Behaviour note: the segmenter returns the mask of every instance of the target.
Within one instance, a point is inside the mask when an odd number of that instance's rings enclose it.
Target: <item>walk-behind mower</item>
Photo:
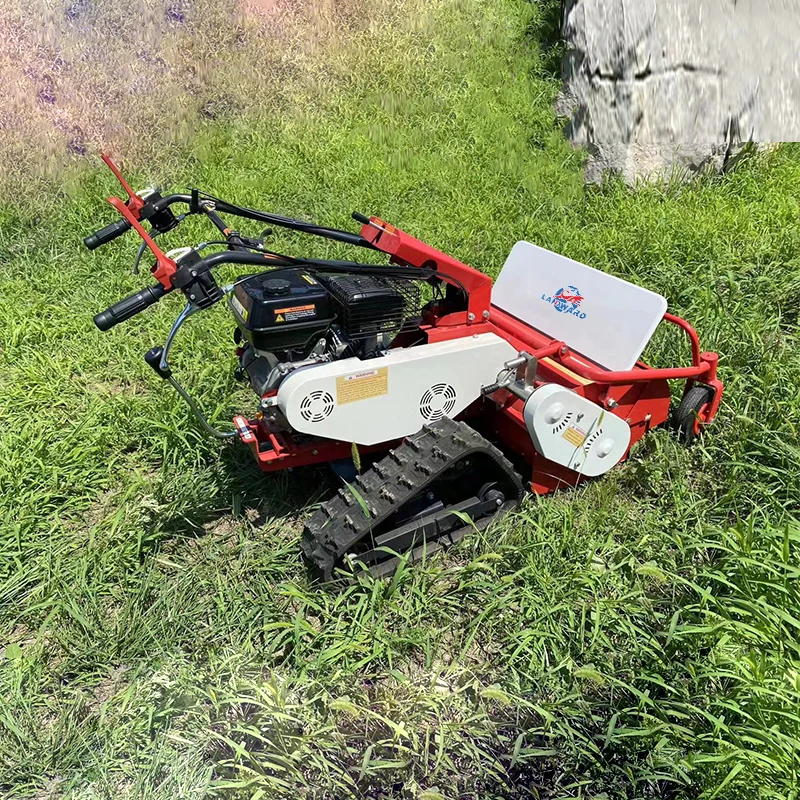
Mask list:
[[[187,301],[164,344],[145,353],[146,362],[178,391],[210,434],[244,442],[265,472],[330,462],[342,476],[347,465],[353,474],[306,522],[301,548],[316,575],[328,580],[338,567],[361,563],[378,575],[391,573],[400,553],[415,558],[457,540],[474,527],[481,529],[519,503],[528,488],[539,495],[602,475],[627,457],[633,444],[654,427],[667,423],[689,444],[716,415],[724,387],[717,377],[717,354],[701,351],[697,334],[685,320],[668,313],[664,297],[526,242],[516,243],[496,281],[374,216],[353,214],[361,233],[352,233],[235,205],[200,191],[163,196],[153,189],[135,193],[109,158],[104,157],[128,196],[108,199],[123,218],[84,239],[91,251],[134,228],[142,239],[135,265],[149,247],[155,284],[119,302],[94,318],[103,332],[154,304],[170,292],[181,292]],[[172,373],[168,354],[179,330],[189,317],[225,299],[234,319],[238,376],[254,389],[259,403],[253,415],[235,415],[231,433],[214,429]],[[230,229],[221,213],[320,237],[390,257],[382,264],[296,257],[269,251],[263,240]],[[684,330],[691,346],[692,366],[654,370],[638,359],[662,319]],[[175,228],[188,215],[205,215],[219,232],[215,240],[163,253],[154,240]],[[225,287],[216,284],[214,269],[234,264],[242,274]],[[670,416],[670,380],[685,381],[682,398]],[[356,476],[353,459],[366,469]]]

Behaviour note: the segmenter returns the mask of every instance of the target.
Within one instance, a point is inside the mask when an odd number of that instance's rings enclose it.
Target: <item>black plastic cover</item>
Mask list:
[[[418,288],[408,280],[404,283],[379,276],[361,275],[329,275],[322,278],[335,303],[337,315],[342,329],[349,338],[365,337],[379,333],[399,330],[411,306],[418,304]]]

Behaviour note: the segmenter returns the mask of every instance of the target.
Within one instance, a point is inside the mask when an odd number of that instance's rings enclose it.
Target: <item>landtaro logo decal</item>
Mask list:
[[[577,287],[573,286],[569,286],[559,289],[553,296],[548,296],[542,293],[542,300],[554,306],[557,311],[578,317],[580,319],[586,319],[586,313],[580,310],[580,305],[584,298]]]

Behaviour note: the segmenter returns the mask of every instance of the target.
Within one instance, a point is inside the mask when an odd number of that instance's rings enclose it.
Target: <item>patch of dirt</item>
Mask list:
[[[91,528],[100,524],[111,512],[115,504],[120,492],[116,489],[110,489],[98,496],[81,516],[80,522],[82,527]]]
[[[78,164],[104,150],[147,169],[144,179],[154,185],[167,181],[170,161],[181,156],[197,131],[210,121],[268,111],[280,114],[297,96],[295,80],[319,85],[319,64],[308,57],[325,49],[336,53],[352,39],[352,32],[397,11],[399,0],[243,0],[227,4],[211,0],[143,0],[134,7],[120,0],[6,0],[0,6],[0,75],[0,193],[19,201],[21,191],[39,197],[41,185],[60,181]]]
[[[122,394],[135,395],[145,394],[145,390],[140,384],[125,380],[110,379],[106,381],[89,383],[85,385],[85,390],[88,395],[97,395],[115,397]]]
[[[16,625],[12,631],[7,635],[5,644],[0,647],[0,662],[5,656],[6,649],[10,645],[16,645],[24,649],[26,647],[36,643],[37,639],[36,633],[29,628],[24,624],[21,623]]]
[[[239,108],[246,96],[261,95],[270,78],[268,61],[281,62],[280,28],[288,24],[294,3],[289,0],[239,0],[239,5],[220,4],[207,0],[143,0],[134,9],[120,0],[7,0],[0,7],[0,72],[4,79],[0,84],[0,173],[13,182],[32,169],[45,174],[57,173],[70,161],[107,149],[132,155],[158,151],[163,158],[165,148],[189,140],[197,121]]]
[[[57,777],[53,777],[48,779],[44,785],[38,789],[37,793],[33,796],[33,800],[55,800],[63,796],[60,789],[61,785],[67,780],[65,778]]]
[[[259,14],[268,16],[277,12],[281,5],[280,0],[243,0],[243,3],[246,10],[256,14]]]
[[[232,515],[226,514],[204,524],[202,527],[206,534],[215,536],[219,539],[226,539],[238,531],[242,525],[242,520]]]
[[[97,713],[105,703],[106,703],[119,692],[123,685],[125,676],[130,669],[125,665],[121,665],[112,669],[110,673],[102,679],[98,685],[93,689],[91,699],[87,700],[86,707],[90,713]]]

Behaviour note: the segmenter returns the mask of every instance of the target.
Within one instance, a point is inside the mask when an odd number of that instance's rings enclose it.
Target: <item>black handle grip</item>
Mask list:
[[[358,212],[354,211],[351,215],[352,219],[363,224],[370,224],[370,218]]]
[[[116,222],[110,224],[96,232],[85,237],[83,241],[85,245],[89,250],[93,250],[109,242],[127,232],[131,227],[130,223],[125,219],[121,219]]]
[[[150,306],[158,302],[168,291],[160,284],[156,284],[121,300],[104,311],[95,315],[94,322],[98,329],[106,331],[118,324],[134,316]]]

